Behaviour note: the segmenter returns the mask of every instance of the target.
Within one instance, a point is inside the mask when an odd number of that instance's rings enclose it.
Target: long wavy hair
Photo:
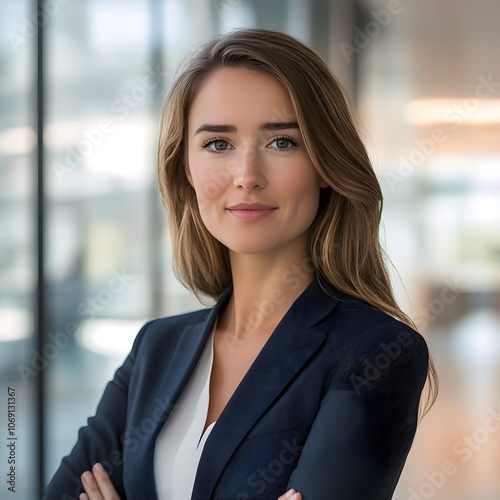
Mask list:
[[[318,211],[310,229],[309,247],[311,262],[318,276],[325,279],[342,292],[358,298],[415,328],[414,322],[398,307],[394,297],[379,238],[383,198],[380,186],[363,143],[356,128],[346,93],[321,58],[311,49],[289,35],[262,29],[238,29],[226,34],[214,36],[185,61],[164,102],[161,119],[158,149],[158,175],[160,192],[169,216],[176,276],[198,296],[203,294],[216,298],[232,279],[228,249],[207,230],[201,218],[195,192],[185,174],[188,121],[191,106],[201,85],[209,74],[218,69],[240,67],[255,70],[274,77],[281,83],[290,96],[305,145],[316,170],[330,187],[321,189]],[[438,380],[433,361],[430,357],[426,396],[420,407],[421,418],[429,410],[437,396]]]

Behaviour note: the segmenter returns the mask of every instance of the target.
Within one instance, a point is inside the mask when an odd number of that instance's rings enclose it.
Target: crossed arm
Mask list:
[[[390,500],[400,475],[415,434],[420,396],[427,375],[428,353],[424,339],[417,337],[410,349],[405,349],[378,380],[371,380],[366,383],[352,383],[352,379],[334,376],[324,397],[303,448],[296,468],[290,476],[286,492],[277,500],[329,500],[333,497],[345,500]],[[79,449],[90,441],[95,441],[105,429],[92,426],[92,431],[85,430],[79,445],[78,453],[74,453],[57,479],[57,483],[44,498],[53,498],[52,494],[69,488],[70,480],[67,470],[68,466],[75,471],[93,467],[80,475],[85,492],[80,495],[80,500],[118,500],[123,490],[122,480],[116,469],[111,478],[96,464],[99,460],[97,451],[91,456]],[[109,385],[107,399],[117,404],[124,398],[124,388],[120,386],[134,363],[133,355],[119,371],[119,376]],[[106,412],[111,412],[110,405],[106,405]]]
[[[91,471],[84,472],[81,477],[85,492],[79,495],[79,500],[120,500],[120,498],[110,479],[105,470],[100,463],[96,463],[93,467]],[[278,500],[302,500],[302,495],[293,489],[290,489],[284,494],[280,496]]]
[[[288,491],[277,500],[316,500],[331,500],[332,496],[344,500],[391,500],[415,434],[420,394],[425,378],[427,357],[425,349],[420,359],[408,366],[406,372],[395,373],[397,384],[389,384],[390,389],[378,386],[369,390],[358,391],[337,380],[332,381],[304,446],[298,463],[288,482]],[[103,468],[96,464],[91,471],[87,471],[80,477],[86,493],[80,495],[80,500],[121,500]]]

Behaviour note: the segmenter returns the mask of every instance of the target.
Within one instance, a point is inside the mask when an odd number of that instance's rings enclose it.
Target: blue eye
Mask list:
[[[277,146],[272,149],[275,149],[279,151],[285,152],[290,150],[298,145],[297,141],[290,137],[280,137],[274,140],[273,140],[271,144],[275,144]]]
[[[228,144],[226,141],[218,140],[217,140],[212,143],[215,149],[215,150],[220,151],[226,150],[228,148]]]
[[[286,149],[290,147],[291,141],[288,139],[287,139],[281,138],[283,139],[278,139],[276,140],[276,144],[279,149]]]
[[[213,138],[201,144],[201,147],[212,153],[220,153],[230,149],[230,145],[228,141],[224,139],[220,138]]]

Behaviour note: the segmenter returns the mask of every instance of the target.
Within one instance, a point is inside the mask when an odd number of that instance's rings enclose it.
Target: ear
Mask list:
[[[321,188],[325,188],[329,187],[329,185],[325,180],[320,177],[319,187]]]

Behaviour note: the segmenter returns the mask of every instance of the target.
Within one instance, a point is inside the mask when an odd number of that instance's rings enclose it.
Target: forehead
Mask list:
[[[189,127],[192,131],[200,122],[205,121],[238,124],[235,122],[279,121],[290,120],[296,117],[291,100],[285,88],[274,76],[246,68],[223,68],[212,72],[202,83],[191,107],[189,118]]]

